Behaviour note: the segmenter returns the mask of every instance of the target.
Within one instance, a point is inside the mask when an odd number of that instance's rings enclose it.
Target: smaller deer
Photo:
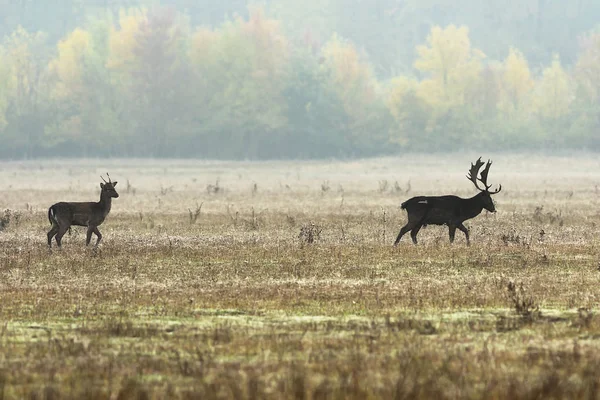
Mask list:
[[[98,231],[98,226],[102,224],[109,213],[111,209],[112,198],[118,198],[119,196],[115,189],[117,182],[112,182],[107,172],[108,182],[102,177],[104,183],[100,183],[101,193],[99,202],[60,202],[53,205],[48,209],[48,218],[52,226],[47,235],[48,239],[48,246],[51,247],[52,238],[56,236],[57,247],[61,248],[61,240],[65,233],[70,229],[71,225],[82,226],[87,226],[86,247],[90,243],[92,232],[97,236],[96,247],[102,238],[102,234]]]
[[[400,231],[395,241],[394,246],[398,244],[404,234],[410,231],[413,243],[417,245],[417,235],[421,227],[429,225],[448,225],[450,242],[454,241],[456,229],[462,230],[466,237],[467,245],[470,245],[469,233],[463,222],[480,214],[483,209],[493,212],[497,212],[491,195],[501,192],[501,185],[494,192],[489,191],[491,185],[487,184],[488,173],[492,163],[489,159],[479,178],[477,178],[479,171],[484,164],[480,158],[471,167],[467,178],[473,183],[480,193],[471,198],[466,199],[451,195],[443,196],[418,196],[410,199],[401,204],[401,208],[407,210],[408,216],[408,222]],[[483,190],[478,184],[478,180],[484,185]]]

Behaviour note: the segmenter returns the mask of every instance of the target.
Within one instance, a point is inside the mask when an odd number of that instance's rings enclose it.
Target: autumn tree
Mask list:
[[[183,29],[177,20],[175,10],[168,8],[152,10],[141,24],[137,34],[133,54],[136,60],[133,67],[132,84],[132,100],[136,102],[134,110],[138,120],[138,128],[146,141],[150,137],[153,142],[153,148],[150,153],[157,156],[165,156],[175,151],[178,135],[177,120],[180,115],[180,99],[179,95],[185,82],[185,61],[181,59],[180,44],[183,39]]]
[[[177,121],[182,119],[179,105],[183,99],[179,94],[187,81],[184,74],[187,63],[183,58],[186,52],[182,49],[185,29],[179,20],[176,12],[171,8],[162,8],[158,7],[150,10],[134,9],[120,12],[118,26],[111,29],[109,42],[110,54],[107,65],[113,76],[113,80],[118,86],[126,103],[122,105],[129,117],[123,121],[123,129],[130,138],[127,142],[131,153],[158,156],[164,156],[175,151],[177,147]]]
[[[55,123],[47,125],[47,130],[51,142],[55,143],[68,142],[86,142],[85,134],[91,129],[82,122],[83,106],[86,96],[86,89],[83,78],[84,74],[84,59],[89,51],[90,45],[90,36],[88,32],[78,28],[58,43],[58,55],[49,63],[49,71],[52,84],[51,94],[52,98],[52,104],[56,113]]]
[[[538,115],[545,120],[553,123],[565,117],[569,113],[574,94],[571,82],[571,78],[563,68],[558,57],[556,55],[551,65],[543,70],[540,80],[536,83],[534,103],[535,109]]]
[[[59,145],[66,152],[82,152],[86,155],[110,154],[123,142],[117,119],[116,101],[117,97],[106,66],[109,54],[109,35],[111,23],[108,18],[99,18],[88,23],[86,29],[78,28],[58,43],[56,55],[49,65],[49,75],[51,86],[51,105],[55,117],[52,123],[45,126],[49,141]]]
[[[579,55],[574,70],[575,92],[576,96],[574,101],[577,112],[570,134],[572,141],[581,145],[590,145],[596,148],[600,148],[600,137],[594,134],[588,138],[590,132],[597,132],[600,128],[600,32],[596,30],[583,35],[580,39],[579,48]]]
[[[528,63],[523,54],[518,50],[511,48],[508,55],[503,64],[503,71],[501,83],[502,91],[502,96],[499,105],[500,110],[508,116],[515,115],[515,113],[526,112],[529,105],[529,96],[534,85],[534,81],[531,75]]]
[[[223,156],[244,157],[264,157],[269,148],[277,148],[276,144],[282,140],[280,135],[286,125],[286,102],[283,96],[283,91],[290,55],[288,42],[281,30],[278,22],[266,17],[262,8],[250,8],[250,17],[247,21],[240,18],[226,23],[216,31],[201,29],[193,35],[190,53],[194,80],[200,84],[198,89],[200,99],[205,107],[206,119],[198,122],[203,128],[205,135],[214,137],[207,142],[212,143],[218,153],[223,152]]]
[[[468,28],[461,26],[450,25],[443,29],[436,26],[432,28],[427,40],[427,44],[418,46],[417,51],[418,56],[414,66],[423,78],[419,83],[417,90],[417,96],[431,109],[431,116],[421,140],[429,141],[442,148],[455,147],[464,143],[472,143],[472,138],[475,132],[472,125],[474,118],[467,102],[471,98],[470,93],[474,91],[478,84],[482,67],[482,61],[485,56],[481,51],[471,47]]]
[[[10,92],[10,78],[11,70],[7,62],[7,56],[4,49],[0,46],[0,137],[2,136],[2,132],[6,127],[7,123],[7,119],[6,113],[9,100]]]
[[[328,72],[322,66],[320,53],[314,53],[311,44],[307,43],[305,48],[296,50],[292,56],[284,90],[287,106],[287,122],[285,141],[280,153],[289,157],[314,158],[333,156],[344,156],[352,151],[352,144],[346,138],[350,117],[346,112],[342,99],[331,84]]]
[[[600,32],[593,32],[583,36],[580,40],[580,53],[576,65],[575,75],[581,90],[581,95],[585,96],[591,100],[596,101],[600,98]]]
[[[415,68],[424,76],[419,89],[420,96],[430,104],[442,110],[464,105],[468,91],[477,81],[481,68],[481,61],[485,56],[480,50],[472,48],[470,42],[468,28],[450,25],[446,28],[433,27],[427,39],[427,45],[417,46],[418,57],[414,64]]]
[[[422,140],[422,134],[427,131],[429,118],[429,107],[417,94],[419,82],[414,79],[403,77],[397,77],[391,81],[390,87],[387,99],[387,105],[392,116],[395,122],[395,126],[390,135],[390,142],[400,146],[420,150],[424,150],[428,144]]]
[[[6,115],[6,126],[2,133],[4,146],[2,150],[10,152],[14,149],[20,149],[25,156],[32,156],[36,150],[43,143],[44,129],[46,115],[45,83],[46,59],[48,51],[45,45],[45,36],[41,33],[31,33],[20,27],[15,32],[5,39],[4,52],[4,58],[7,77],[7,81],[4,85],[5,89]]]
[[[376,145],[389,137],[386,127],[378,124],[387,122],[388,110],[385,105],[378,83],[374,76],[370,65],[351,42],[345,40],[334,34],[323,48],[321,53],[323,58],[323,66],[328,77],[329,83],[342,102],[345,112],[348,117],[348,124],[345,129],[349,140],[356,149],[355,152],[368,151],[371,146]]]

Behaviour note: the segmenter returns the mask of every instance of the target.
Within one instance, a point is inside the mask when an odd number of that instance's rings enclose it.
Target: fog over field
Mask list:
[[[67,0],[51,6],[41,1],[4,2],[0,15],[0,158],[13,159],[44,157],[141,157],[221,159],[272,159],[341,158],[452,150],[599,150],[600,3],[593,1],[526,0],[496,3],[473,0],[393,0],[263,1],[249,4],[245,1],[131,0],[84,1]]]

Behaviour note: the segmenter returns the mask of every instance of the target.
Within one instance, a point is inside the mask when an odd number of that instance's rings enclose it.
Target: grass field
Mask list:
[[[594,156],[552,157],[497,154],[490,175],[490,183],[502,183],[504,189],[496,197],[497,214],[484,213],[470,222],[472,246],[467,247],[461,232],[450,246],[446,227],[428,227],[419,233],[420,244],[413,247],[407,235],[396,249],[391,244],[407,217],[398,204],[416,194],[456,194],[466,197],[476,193],[464,175],[476,155],[414,156],[343,162],[298,162],[232,163],[222,162],[111,160],[3,162],[0,167],[0,398],[119,398],[327,399],[482,398],[600,398],[600,366],[600,158]],[[98,201],[100,174],[107,172],[119,183],[111,214],[100,229],[105,238],[98,249],[85,248],[85,230],[77,228],[63,239],[63,250],[47,250],[47,207],[58,201]]]

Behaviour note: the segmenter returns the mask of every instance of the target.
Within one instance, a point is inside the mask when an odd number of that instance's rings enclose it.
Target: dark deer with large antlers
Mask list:
[[[488,160],[486,165],[480,158],[471,167],[467,178],[473,183],[480,193],[471,198],[465,199],[453,195],[441,196],[418,196],[410,199],[401,204],[401,208],[407,210],[408,216],[408,222],[400,231],[395,241],[394,246],[398,244],[404,234],[410,231],[413,243],[417,245],[417,235],[421,227],[429,225],[448,225],[450,242],[454,241],[456,228],[465,233],[467,244],[470,245],[469,230],[462,224],[467,220],[479,215],[483,209],[492,212],[496,212],[495,206],[491,196],[501,191],[501,185],[494,191],[488,191],[492,186],[487,184],[488,173],[492,162]],[[477,177],[481,168],[485,164],[485,168],[481,171],[480,178]],[[479,187],[478,180],[483,184],[484,188]]]
[[[117,182],[112,182],[107,172],[108,182],[102,177],[104,183],[100,183],[101,193],[99,202],[60,202],[51,206],[48,211],[48,218],[52,226],[48,234],[48,246],[51,247],[52,238],[56,236],[57,247],[61,247],[61,240],[65,233],[69,230],[72,225],[87,227],[86,245],[89,245],[93,233],[97,236],[96,247],[102,238],[102,234],[98,231],[98,226],[102,224],[109,213],[111,209],[112,198],[118,198],[119,196],[115,189]]]

